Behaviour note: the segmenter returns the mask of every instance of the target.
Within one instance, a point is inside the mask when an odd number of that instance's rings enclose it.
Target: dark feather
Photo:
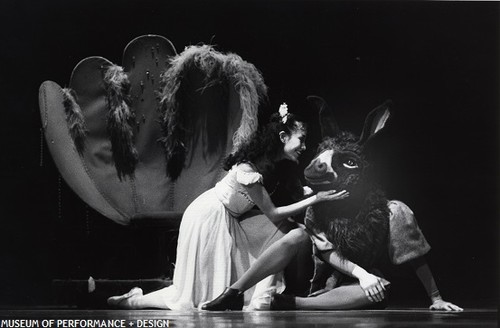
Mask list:
[[[214,50],[211,46],[188,46],[182,53],[171,59],[169,69],[162,74],[162,91],[160,97],[160,109],[162,113],[162,127],[163,137],[158,140],[164,147],[167,166],[167,175],[174,180],[179,176],[186,163],[187,155],[198,140],[202,141],[204,156],[216,154],[226,147],[228,126],[227,117],[230,110],[242,111],[242,118],[238,128],[233,137],[233,147],[238,147],[242,140],[247,139],[257,128],[257,111],[262,98],[266,96],[267,90],[260,72],[251,64],[245,61],[235,54],[223,54]],[[234,88],[239,96],[240,108],[228,108],[228,96],[230,88]]]
[[[121,67],[112,64],[106,71],[104,75],[104,84],[107,96],[108,113],[107,118],[107,132],[111,142],[112,156],[114,161],[118,176],[121,179],[126,176],[133,176],[138,159],[138,153],[134,145],[134,133],[133,128],[135,120],[135,114],[131,108],[130,87],[130,83],[127,76]]]
[[[76,149],[81,156],[85,148],[85,144],[86,136],[88,131],[86,127],[85,120],[81,109],[76,100],[76,95],[74,90],[67,88],[62,89],[63,93],[63,103],[65,110],[66,116],[66,120],[70,134],[75,144]]]

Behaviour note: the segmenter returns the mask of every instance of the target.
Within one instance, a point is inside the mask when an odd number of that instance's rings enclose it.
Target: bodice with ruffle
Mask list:
[[[236,217],[241,215],[251,209],[255,204],[250,197],[244,186],[256,183],[263,183],[263,178],[261,174],[255,171],[255,170],[250,164],[242,163],[233,166],[226,176],[221,181],[216,184],[215,189],[218,198],[224,205],[232,215]]]

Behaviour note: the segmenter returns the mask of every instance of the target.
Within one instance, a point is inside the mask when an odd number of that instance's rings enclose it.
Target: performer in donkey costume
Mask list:
[[[366,172],[368,164],[365,154],[367,144],[385,125],[390,115],[388,101],[368,114],[362,133],[359,138],[349,132],[340,131],[323,99],[316,97],[308,97],[320,110],[323,140],[318,149],[318,154],[304,171],[306,180],[315,192],[332,189],[349,191],[350,197],[332,202],[316,204],[308,208],[303,227],[293,230],[265,251],[244,276],[217,298],[203,306],[204,310],[220,310],[235,309],[244,291],[268,275],[282,270],[309,239],[313,240],[315,253],[321,261],[317,259],[309,297],[295,297],[291,295],[279,294],[270,295],[267,309],[280,310],[302,309],[307,310],[355,309],[364,308],[383,308],[386,304],[386,291],[390,282],[370,272],[376,272],[377,262],[386,251],[393,264],[410,262],[432,302],[431,310],[463,311],[459,306],[443,300],[428,265],[423,256],[431,249],[418,226],[411,210],[401,201],[388,201],[381,190],[369,181]]]

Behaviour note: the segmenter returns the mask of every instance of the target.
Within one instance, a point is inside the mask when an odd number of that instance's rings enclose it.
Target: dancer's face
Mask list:
[[[298,159],[301,154],[306,148],[305,142],[306,136],[306,131],[303,129],[296,129],[290,134],[285,133],[284,131],[280,132],[280,138],[284,145],[283,152],[284,150],[284,158],[292,161],[298,163]]]

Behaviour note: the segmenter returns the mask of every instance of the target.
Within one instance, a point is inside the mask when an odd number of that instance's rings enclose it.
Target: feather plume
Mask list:
[[[130,89],[130,83],[127,76],[124,72],[122,67],[115,65],[111,65],[107,69],[104,75],[104,83],[107,96],[108,113],[107,116],[107,132],[110,139],[113,159],[120,180],[127,175],[132,177],[138,160],[138,153],[134,145],[134,137],[133,126],[135,119],[135,114],[132,110],[131,106]]]
[[[239,126],[233,137],[233,149],[238,146],[256,130],[258,121],[257,115],[259,103],[267,94],[267,89],[259,72],[253,65],[246,62],[240,57],[234,54],[223,54],[214,50],[210,45],[188,46],[182,53],[171,59],[169,69],[162,74],[162,90],[160,100],[160,109],[162,113],[162,128],[163,136],[159,141],[163,144],[167,165],[167,175],[175,180],[180,174],[186,163],[187,154],[201,135],[205,156],[215,154],[226,146],[227,132],[228,91],[230,86],[234,86],[239,95],[240,106],[237,110],[242,110],[242,118]],[[185,106],[186,98],[192,101],[192,97],[202,97],[207,94],[209,95],[204,104],[205,112],[193,112],[194,109]],[[197,84],[194,78],[202,78],[201,85]]]
[[[66,122],[67,122],[71,138],[72,138],[75,144],[76,149],[81,156],[85,148],[85,142],[86,136],[88,131],[86,127],[84,117],[81,109],[76,100],[76,95],[75,91],[69,88],[62,88],[63,96],[63,103],[65,111],[66,117]]]
[[[239,95],[240,105],[242,112],[241,124],[233,136],[233,152],[240,147],[243,142],[248,139],[251,134],[256,131],[258,124],[258,107],[262,100],[267,97],[267,87],[260,72],[256,69],[254,65],[244,61],[238,56],[234,54],[230,54],[225,64],[225,69],[229,74],[231,83],[234,85]]]

